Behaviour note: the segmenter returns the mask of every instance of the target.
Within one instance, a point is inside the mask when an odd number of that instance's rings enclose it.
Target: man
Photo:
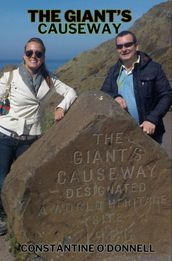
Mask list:
[[[162,143],[162,136],[165,131],[162,119],[169,109],[172,103],[172,90],[166,77],[161,67],[161,65],[155,62],[145,53],[138,51],[138,45],[136,37],[131,31],[123,31],[118,34],[115,40],[116,45],[116,49],[120,58],[115,65],[111,67],[101,89],[103,91],[112,96],[121,107],[129,112],[133,119],[138,123],[145,133],[149,135],[159,143]]]

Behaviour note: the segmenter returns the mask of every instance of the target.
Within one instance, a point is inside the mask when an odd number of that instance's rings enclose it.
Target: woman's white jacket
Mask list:
[[[29,130],[29,135],[41,135],[41,126],[40,122],[41,112],[41,106],[45,105],[43,101],[45,97],[55,89],[56,92],[64,97],[62,101],[56,106],[63,108],[65,112],[67,111],[76,98],[76,92],[72,88],[67,85],[63,83],[54,76],[52,78],[53,86],[50,88],[45,80],[43,80],[36,96],[31,90],[24,82],[21,77],[17,68],[13,72],[9,96],[10,104],[10,110],[8,114],[0,116],[0,132],[2,128],[10,131],[15,132],[19,135],[25,134],[25,130]],[[5,72],[0,79],[0,98],[2,98],[6,91],[9,78],[9,72]]]

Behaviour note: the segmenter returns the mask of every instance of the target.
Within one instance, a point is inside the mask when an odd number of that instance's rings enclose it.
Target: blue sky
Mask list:
[[[0,16],[0,29],[1,33],[0,54],[0,60],[9,59],[20,59],[23,54],[23,46],[28,39],[32,37],[40,37],[45,43],[47,50],[46,58],[51,59],[64,59],[71,58],[88,49],[94,48],[103,42],[112,38],[115,37],[115,34],[79,34],[81,35],[73,34],[39,34],[37,28],[37,23],[31,23],[28,11],[30,9],[50,9],[61,10],[62,15],[67,9],[79,9],[83,10],[88,9],[92,10],[99,9],[118,9],[122,10],[127,9],[132,11],[132,18],[131,22],[121,24],[120,31],[129,28],[134,22],[151,8],[156,5],[166,1],[160,0],[125,0],[121,1],[113,0],[51,0],[26,0],[22,1],[16,0],[11,1],[7,0],[1,3]]]

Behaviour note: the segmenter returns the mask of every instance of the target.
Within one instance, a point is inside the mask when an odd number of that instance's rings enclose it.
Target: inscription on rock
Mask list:
[[[20,243],[25,242],[68,245],[77,244],[83,244],[87,246],[102,246],[104,250],[98,252],[96,247],[88,260],[110,260],[112,254],[115,261],[119,258],[114,256],[125,253],[118,251],[107,251],[107,246],[141,244],[152,247],[153,251],[146,251],[159,253],[168,254],[170,249],[170,223],[168,219],[170,211],[170,195],[171,187],[170,183],[171,165],[170,160],[160,146],[149,137],[142,133],[127,113],[122,110],[113,100],[100,92],[93,92],[82,94],[60,124],[55,125],[22,156],[14,165],[6,181],[3,191],[3,201],[14,233]],[[56,260],[62,255],[64,260],[86,260],[82,253],[77,253],[52,251],[45,253],[40,253],[49,260]],[[21,161],[26,163],[21,165]]]

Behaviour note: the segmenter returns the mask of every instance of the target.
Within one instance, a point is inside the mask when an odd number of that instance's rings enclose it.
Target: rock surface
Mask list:
[[[171,163],[165,151],[149,137],[144,134],[127,113],[120,108],[110,97],[99,91],[93,91],[82,94],[75,103],[62,121],[56,124],[22,156],[13,164],[11,171],[5,182],[2,195],[5,209],[7,213],[10,226],[18,241],[22,244],[26,244],[25,250],[30,243],[37,253],[48,261],[63,260],[80,261],[78,260],[101,261],[134,260],[169,260],[171,248],[170,218],[171,212],[170,206],[171,178]],[[37,246],[42,247],[42,251],[38,251]],[[127,252],[126,247],[134,249]],[[69,246],[67,250],[63,252],[65,246]]]
[[[14,257],[13,256],[9,250],[10,250],[8,239],[6,235],[5,236],[1,236],[0,239],[0,261],[14,261]]]

